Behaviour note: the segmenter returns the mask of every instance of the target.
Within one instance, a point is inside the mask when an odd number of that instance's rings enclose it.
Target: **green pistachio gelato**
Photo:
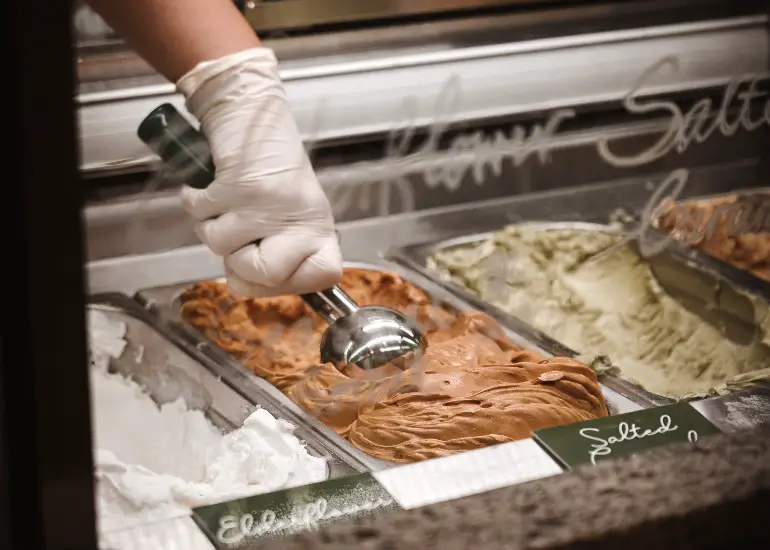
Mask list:
[[[677,398],[713,392],[734,380],[755,379],[758,372],[766,376],[770,365],[770,347],[759,341],[747,346],[741,346],[723,337],[718,329],[704,322],[666,293],[656,281],[648,264],[628,245],[622,246],[600,260],[586,263],[587,258],[617,242],[620,236],[609,231],[578,229],[547,229],[522,226],[511,226],[495,234],[484,242],[440,251],[429,259],[429,267],[470,290],[486,301],[520,318],[578,352],[605,354],[621,369],[623,376],[656,394]]]

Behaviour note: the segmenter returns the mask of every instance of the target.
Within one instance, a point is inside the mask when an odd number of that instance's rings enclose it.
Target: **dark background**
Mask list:
[[[5,212],[4,229],[5,303],[3,308],[2,365],[0,372],[0,519],[0,546],[4,549],[96,549],[85,332],[83,250],[80,210],[82,199],[78,184],[73,97],[75,87],[71,29],[71,2],[59,1],[44,4],[19,0],[3,3],[6,85],[3,117],[5,128],[2,202]]]

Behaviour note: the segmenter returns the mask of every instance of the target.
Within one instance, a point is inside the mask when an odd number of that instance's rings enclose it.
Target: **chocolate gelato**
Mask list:
[[[480,243],[443,250],[429,259],[429,267],[472,291],[488,302],[520,318],[578,352],[606,354],[626,377],[654,393],[674,398],[710,392],[729,381],[770,375],[770,349],[761,342],[740,346],[723,337],[717,328],[704,322],[666,293],[657,282],[648,263],[639,256],[631,246],[623,246],[601,260],[586,262],[589,258],[617,242],[621,236],[612,232],[579,228],[554,228],[510,226]]]
[[[708,254],[737,268],[749,271],[758,278],[770,282],[770,192],[761,192],[750,195],[740,195],[736,194],[712,199],[693,200],[678,203],[669,198],[662,201],[658,209],[654,225],[678,241],[697,248]]]
[[[268,299],[245,299],[232,296],[224,283],[204,282],[188,288],[181,297],[183,318],[239,361],[286,393],[289,397],[369,455],[379,459],[407,463],[529,437],[533,430],[606,416],[608,411],[594,372],[584,364],[568,358],[546,358],[532,351],[522,350],[507,339],[497,323],[482,313],[462,314],[431,303],[427,294],[397,275],[359,269],[346,269],[340,286],[360,305],[384,305],[416,317],[430,344],[420,361],[403,369],[393,363],[371,372],[319,363],[319,342],[326,325],[297,296]]]

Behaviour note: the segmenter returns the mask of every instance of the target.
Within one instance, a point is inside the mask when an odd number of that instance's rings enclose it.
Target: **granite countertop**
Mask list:
[[[298,535],[287,540],[255,544],[253,548],[276,550],[323,550],[327,549],[386,550],[420,550],[437,547],[443,550],[540,549],[579,549],[668,550],[770,548],[770,428],[763,428],[709,437],[692,446],[688,444],[674,445],[638,456],[601,463],[556,476],[475,496],[413,510],[335,524],[316,532]]]

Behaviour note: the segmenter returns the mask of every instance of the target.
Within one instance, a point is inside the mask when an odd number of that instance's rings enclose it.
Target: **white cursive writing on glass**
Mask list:
[[[319,176],[329,188],[355,186],[370,182],[391,182],[396,189],[412,186],[407,176],[420,174],[429,188],[443,187],[452,192],[457,191],[469,174],[476,185],[485,183],[487,173],[498,176],[502,173],[503,163],[509,161],[517,167],[535,155],[541,163],[548,162],[558,132],[563,122],[576,116],[575,109],[561,109],[551,112],[544,122],[531,125],[514,124],[505,130],[499,130],[489,136],[480,130],[452,136],[445,144],[452,116],[462,102],[461,80],[456,76],[451,76],[437,94],[430,123],[426,127],[427,134],[418,142],[420,133],[415,125],[417,118],[414,101],[407,97],[403,102],[403,122],[389,132],[386,140],[383,160],[354,163],[346,168],[321,171]]]
[[[499,177],[506,162],[516,168],[534,156],[542,165],[550,161],[552,151],[569,147],[578,138],[562,131],[563,124],[577,115],[575,109],[563,108],[552,111],[540,122],[532,125],[514,124],[508,128],[491,133],[480,130],[449,135],[454,114],[463,102],[461,79],[453,74],[437,92],[430,121],[424,125],[416,108],[418,100],[409,97],[402,99],[403,113],[395,118],[403,120],[387,134],[382,160],[353,163],[346,166],[319,170],[319,178],[330,195],[336,212],[346,211],[357,203],[362,209],[374,205],[379,216],[391,213],[391,200],[397,203],[395,211],[409,211],[415,209],[414,183],[409,176],[421,176],[428,189],[442,187],[451,192],[457,191],[467,181],[479,186],[489,180],[488,176]],[[659,138],[639,152],[622,153],[617,144],[635,134],[610,128],[599,136],[590,135],[601,160],[615,167],[635,167],[651,163],[672,152],[683,153],[693,144],[702,144],[718,133],[729,138],[740,130],[753,131],[770,125],[770,99],[751,110],[769,94],[759,86],[768,74],[736,75],[725,84],[719,100],[704,96],[686,110],[672,100],[648,96],[656,78],[665,70],[678,71],[680,62],[676,56],[668,56],[656,62],[642,73],[622,100],[623,109],[629,114],[649,117],[663,130]]]
[[[667,176],[657,187],[644,209],[640,223],[636,231],[631,232],[625,240],[636,238],[639,246],[640,255],[644,258],[649,259],[665,250],[674,239],[668,234],[660,236],[653,230],[653,223],[658,218],[660,205],[665,196],[675,201],[683,191],[688,182],[689,172],[685,169],[677,169]]]
[[[590,447],[589,455],[592,464],[596,465],[596,458],[611,455],[612,451],[612,445],[626,441],[638,440],[668,433],[678,430],[678,426],[672,424],[672,420],[669,415],[663,414],[659,419],[659,425],[653,429],[643,429],[634,423],[620,422],[618,425],[618,435],[605,438],[594,435],[601,431],[597,428],[583,428],[579,430],[579,434],[584,438],[593,442]],[[688,431],[688,438],[691,442],[697,440],[697,433],[693,430]]]
[[[392,499],[377,499],[357,504],[346,505],[339,508],[329,508],[327,499],[321,498],[311,503],[296,507],[284,519],[279,519],[275,511],[268,509],[261,512],[258,517],[251,513],[246,513],[239,516],[228,514],[221,517],[216,535],[218,541],[224,544],[235,545],[248,538],[263,536],[287,530],[309,530],[317,528],[320,521],[355,515],[359,513],[385,507],[393,503]]]
[[[634,167],[650,163],[661,158],[673,150],[682,153],[693,143],[703,143],[717,132],[726,137],[732,136],[741,128],[747,131],[754,131],[765,125],[770,127],[770,100],[765,102],[760,114],[752,118],[751,107],[752,101],[767,96],[766,92],[757,89],[759,83],[768,76],[754,74],[735,77],[725,86],[720,104],[716,110],[712,98],[702,98],[685,112],[673,101],[661,99],[642,100],[639,96],[650,80],[666,67],[675,71],[679,70],[679,60],[671,55],[662,59],[643,72],[633,87],[623,100],[623,106],[630,114],[660,115],[668,118],[668,128],[656,142],[642,151],[628,156],[623,156],[613,151],[610,146],[610,138],[601,137],[596,144],[600,155],[608,164],[619,167]],[[736,99],[740,107],[732,120],[727,119]],[[746,89],[739,93],[737,89],[746,84]]]
[[[655,185],[655,190],[646,204],[636,228],[628,230],[624,238],[612,247],[619,247],[634,240],[638,243],[640,256],[649,260],[663,251],[676,240],[692,245],[713,237],[720,223],[723,231],[729,238],[745,234],[762,232],[770,230],[770,195],[763,199],[761,195],[755,195],[751,201],[740,201],[715,206],[711,212],[688,208],[686,202],[677,202],[688,182],[689,173],[685,168],[672,171],[661,183]],[[658,231],[664,218],[673,219],[673,227],[666,227],[663,233]]]
[[[764,232],[770,230],[770,193],[764,197],[758,193],[746,201],[739,200],[735,202],[716,205],[711,211],[707,209],[689,208],[687,203],[669,203],[667,212],[663,212],[671,226],[667,228],[669,233],[678,235],[677,239],[688,244],[696,244],[704,240],[709,240],[715,236],[721,223],[721,231],[728,237],[735,237],[746,234]],[[653,221],[655,226],[661,222]]]

